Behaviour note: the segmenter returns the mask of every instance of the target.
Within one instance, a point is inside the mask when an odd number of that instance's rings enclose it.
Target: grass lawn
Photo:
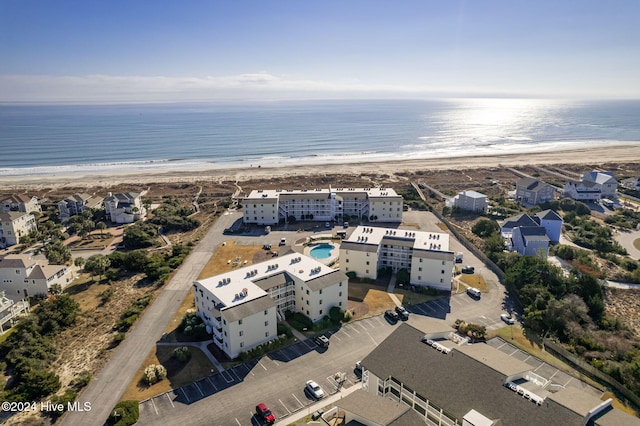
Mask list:
[[[100,234],[96,233],[89,235],[83,239],[79,239],[71,242],[68,246],[70,250],[83,249],[101,249],[110,245],[114,238],[112,234],[108,233]]]
[[[241,267],[255,263],[267,259],[265,251],[261,249],[261,246],[253,245],[236,245],[234,241],[228,241],[223,245],[218,246],[198,277],[198,279],[202,279],[226,272]],[[239,264],[234,266],[237,257],[239,260]],[[264,256],[266,259],[256,259]]]
[[[173,350],[178,346],[157,346],[150,353],[138,371],[133,381],[122,396],[121,400],[132,400],[141,401],[176,388],[186,385],[210,375],[217,370],[204,354],[198,348],[190,347],[191,357],[186,363],[182,363],[171,357]],[[162,364],[167,370],[167,378],[153,385],[149,386],[142,382],[144,370],[149,364]]]
[[[432,296],[414,292],[399,288],[394,289],[394,293],[402,303],[404,306],[408,306],[421,303],[430,301],[438,298],[440,296]]]
[[[488,293],[490,289],[486,282],[482,276],[478,274],[462,274],[457,276],[458,280],[463,283],[470,287],[474,287],[478,289],[483,293]]]

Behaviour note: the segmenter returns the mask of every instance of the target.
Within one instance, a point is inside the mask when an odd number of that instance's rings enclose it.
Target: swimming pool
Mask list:
[[[330,257],[331,255],[331,251],[335,248],[332,244],[322,243],[311,249],[309,253],[313,258],[318,259],[326,259]]]

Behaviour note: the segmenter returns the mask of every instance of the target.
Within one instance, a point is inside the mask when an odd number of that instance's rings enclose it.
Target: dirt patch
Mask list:
[[[172,357],[173,350],[180,345],[174,346],[157,346],[148,356],[136,374],[134,381],[131,383],[123,395],[121,400],[134,400],[141,401],[194,382],[210,375],[216,371],[213,365],[206,356],[200,349],[193,347],[189,347],[191,354],[191,358],[185,363],[180,362]],[[151,386],[144,384],[142,381],[144,370],[149,364],[162,364],[167,370],[167,378]]]
[[[208,262],[199,275],[197,279],[203,279],[251,264],[265,260],[271,257],[266,250],[262,250],[260,246],[254,245],[244,245],[236,244],[231,240],[218,246]]]
[[[640,331],[640,317],[638,314],[640,311],[640,290],[624,289],[605,287],[604,292],[605,311],[607,316],[613,317],[617,318],[631,328],[637,335]]]
[[[474,287],[478,289],[483,293],[488,293],[490,289],[486,282],[482,276],[478,274],[462,274],[458,276],[458,280],[463,283],[469,287]]]

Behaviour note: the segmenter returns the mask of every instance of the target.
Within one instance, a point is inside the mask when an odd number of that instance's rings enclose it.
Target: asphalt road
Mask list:
[[[162,334],[168,323],[181,304],[200,272],[209,260],[214,249],[227,238],[222,233],[223,229],[231,225],[242,214],[236,213],[227,213],[218,219],[207,234],[195,248],[160,294],[144,313],[127,337],[114,352],[106,365],[91,381],[88,387],[83,391],[78,400],[81,405],[85,402],[91,402],[91,410],[87,412],[68,412],[60,423],[64,425],[103,425],[111,411],[135,376],[139,368]]]

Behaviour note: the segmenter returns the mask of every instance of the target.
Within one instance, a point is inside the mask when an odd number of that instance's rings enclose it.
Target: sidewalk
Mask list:
[[[360,381],[358,383],[345,390],[344,388],[330,396],[316,402],[290,415],[275,423],[275,426],[285,426],[301,419],[321,408],[326,407],[325,412],[331,408],[344,397],[349,395],[355,391],[362,388]],[[314,422],[318,424],[325,424],[318,422]]]
[[[397,306],[401,306],[402,304],[400,300],[398,298],[394,293],[396,283],[397,279],[395,274],[394,273],[391,277],[388,285],[387,292],[389,296],[395,304]]]

